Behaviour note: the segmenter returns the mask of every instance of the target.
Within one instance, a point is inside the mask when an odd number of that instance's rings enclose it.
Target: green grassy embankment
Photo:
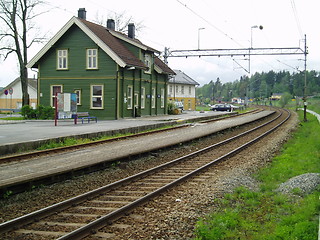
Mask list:
[[[261,182],[260,190],[256,192],[251,191],[242,187],[236,189],[234,193],[225,195],[223,199],[217,200],[216,204],[218,207],[215,212],[198,221],[196,228],[196,240],[234,239],[253,240],[272,240],[276,239],[287,240],[313,240],[318,239],[318,232],[320,205],[319,200],[320,188],[306,196],[301,194],[301,190],[297,188],[293,190],[291,197],[274,191],[280,184],[295,176],[307,173],[320,173],[320,125],[314,116],[307,114],[308,122],[303,122],[303,112],[299,110],[299,116],[301,123],[298,129],[291,140],[283,146],[281,153],[273,159],[272,163],[258,173],[255,178]],[[309,109],[320,112],[319,99],[311,102]]]

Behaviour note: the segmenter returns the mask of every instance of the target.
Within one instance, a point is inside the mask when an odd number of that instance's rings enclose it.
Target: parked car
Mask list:
[[[232,108],[230,104],[216,104],[212,106],[211,110],[214,111],[226,111],[231,112],[232,110]]]
[[[184,107],[182,102],[181,101],[177,101],[176,103],[175,101],[175,107],[180,109],[183,110],[184,110]]]

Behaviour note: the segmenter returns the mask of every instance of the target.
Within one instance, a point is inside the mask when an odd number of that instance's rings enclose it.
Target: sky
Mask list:
[[[45,35],[48,40],[55,35],[72,16],[77,16],[78,8],[85,8],[87,12],[87,21],[101,22],[105,25],[108,18],[114,18],[115,14],[123,13],[126,18],[132,18],[133,22],[143,25],[142,29],[136,33],[136,37],[145,44],[160,51],[164,51],[165,47],[171,50],[220,49],[257,48],[272,48],[301,47],[304,51],[305,35],[308,48],[307,63],[307,70],[313,70],[320,71],[320,32],[317,28],[320,0],[314,0],[204,0],[163,0],[159,1],[141,0],[119,0],[115,1],[95,0],[47,0],[46,4],[38,8],[36,12],[46,12],[35,19],[34,23],[38,27],[39,35]],[[168,58],[169,66],[173,69],[177,69],[182,71],[198,82],[201,86],[218,78],[224,83],[238,80],[242,76],[249,76],[255,72],[280,71],[285,71],[295,72],[304,70],[304,55],[297,55],[289,56],[251,56],[251,73],[247,72],[249,63],[246,57],[210,57]],[[19,76],[17,62],[13,54],[5,61],[0,57],[0,87],[4,87]],[[28,54],[29,60],[44,46],[45,43],[32,46]],[[36,71],[29,70],[29,77],[36,77]],[[252,26],[264,26],[261,30]]]

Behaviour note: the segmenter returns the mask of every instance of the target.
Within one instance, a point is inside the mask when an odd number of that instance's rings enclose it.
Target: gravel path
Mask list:
[[[296,126],[298,122],[296,114],[293,112],[293,117],[286,126],[282,126],[280,129],[263,139],[263,141],[255,144],[255,151],[250,150],[242,152],[237,158],[232,158],[211,169],[209,173],[205,174],[206,178],[200,177],[195,179],[198,181],[190,181],[154,199],[145,205],[140,207],[134,211],[130,218],[120,219],[112,229],[115,234],[111,239],[189,239],[193,237],[194,226],[199,217],[201,217],[210,212],[211,209],[215,207],[213,203],[214,199],[222,197],[224,193],[232,191],[236,186],[243,185],[251,189],[257,189],[258,183],[250,176],[260,168],[266,165],[277,152],[285,141],[290,137],[293,130]],[[167,156],[172,155],[172,152],[157,152],[157,153],[125,164],[121,164],[117,167],[96,173],[62,183],[41,188],[30,192],[17,195],[5,200],[0,201],[0,222],[8,220],[12,218],[35,210],[50,204],[95,188],[145,169],[167,160]],[[199,148],[196,143],[173,150],[177,158],[188,150]],[[216,135],[217,140],[226,136],[223,135]],[[111,230],[105,229],[106,233]]]

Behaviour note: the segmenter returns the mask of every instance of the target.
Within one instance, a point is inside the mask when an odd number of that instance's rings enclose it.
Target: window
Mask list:
[[[141,109],[144,109],[145,107],[145,87],[142,87],[141,90]]]
[[[133,88],[132,86],[128,86],[127,89],[127,109],[132,109],[133,97]]]
[[[161,108],[164,108],[165,104],[165,95],[164,97],[165,93],[165,91],[162,87],[161,90]]]
[[[68,50],[66,49],[62,50],[58,50],[57,53],[57,69],[60,70],[64,70],[68,69]]]
[[[193,87],[189,86],[189,95],[192,95],[192,88]]]
[[[139,95],[140,94],[136,93],[134,95],[134,107],[138,107],[139,105]]]
[[[103,91],[104,93],[103,85],[91,85],[91,108],[94,109],[103,109]]]
[[[173,88],[171,84],[169,87],[169,93],[172,94],[173,90]]]
[[[87,69],[98,69],[98,50],[96,49],[87,49]]]
[[[81,105],[81,90],[79,89],[75,90],[74,89],[74,93],[76,93],[77,97],[77,105]]]
[[[184,95],[184,86],[181,86],[181,94]]]
[[[152,59],[150,54],[145,54],[145,65],[149,68],[144,72],[150,74],[151,74]]]
[[[152,88],[152,92],[151,101],[152,108],[155,108],[156,102],[155,103],[156,92],[155,88]]]
[[[177,93],[180,91],[178,90],[179,86],[177,85],[175,86],[176,90],[176,94]]]
[[[63,91],[63,86],[61,85],[51,85],[51,90],[50,88],[51,96],[51,103],[50,103],[52,107],[55,107],[55,100],[57,93],[62,93]]]

